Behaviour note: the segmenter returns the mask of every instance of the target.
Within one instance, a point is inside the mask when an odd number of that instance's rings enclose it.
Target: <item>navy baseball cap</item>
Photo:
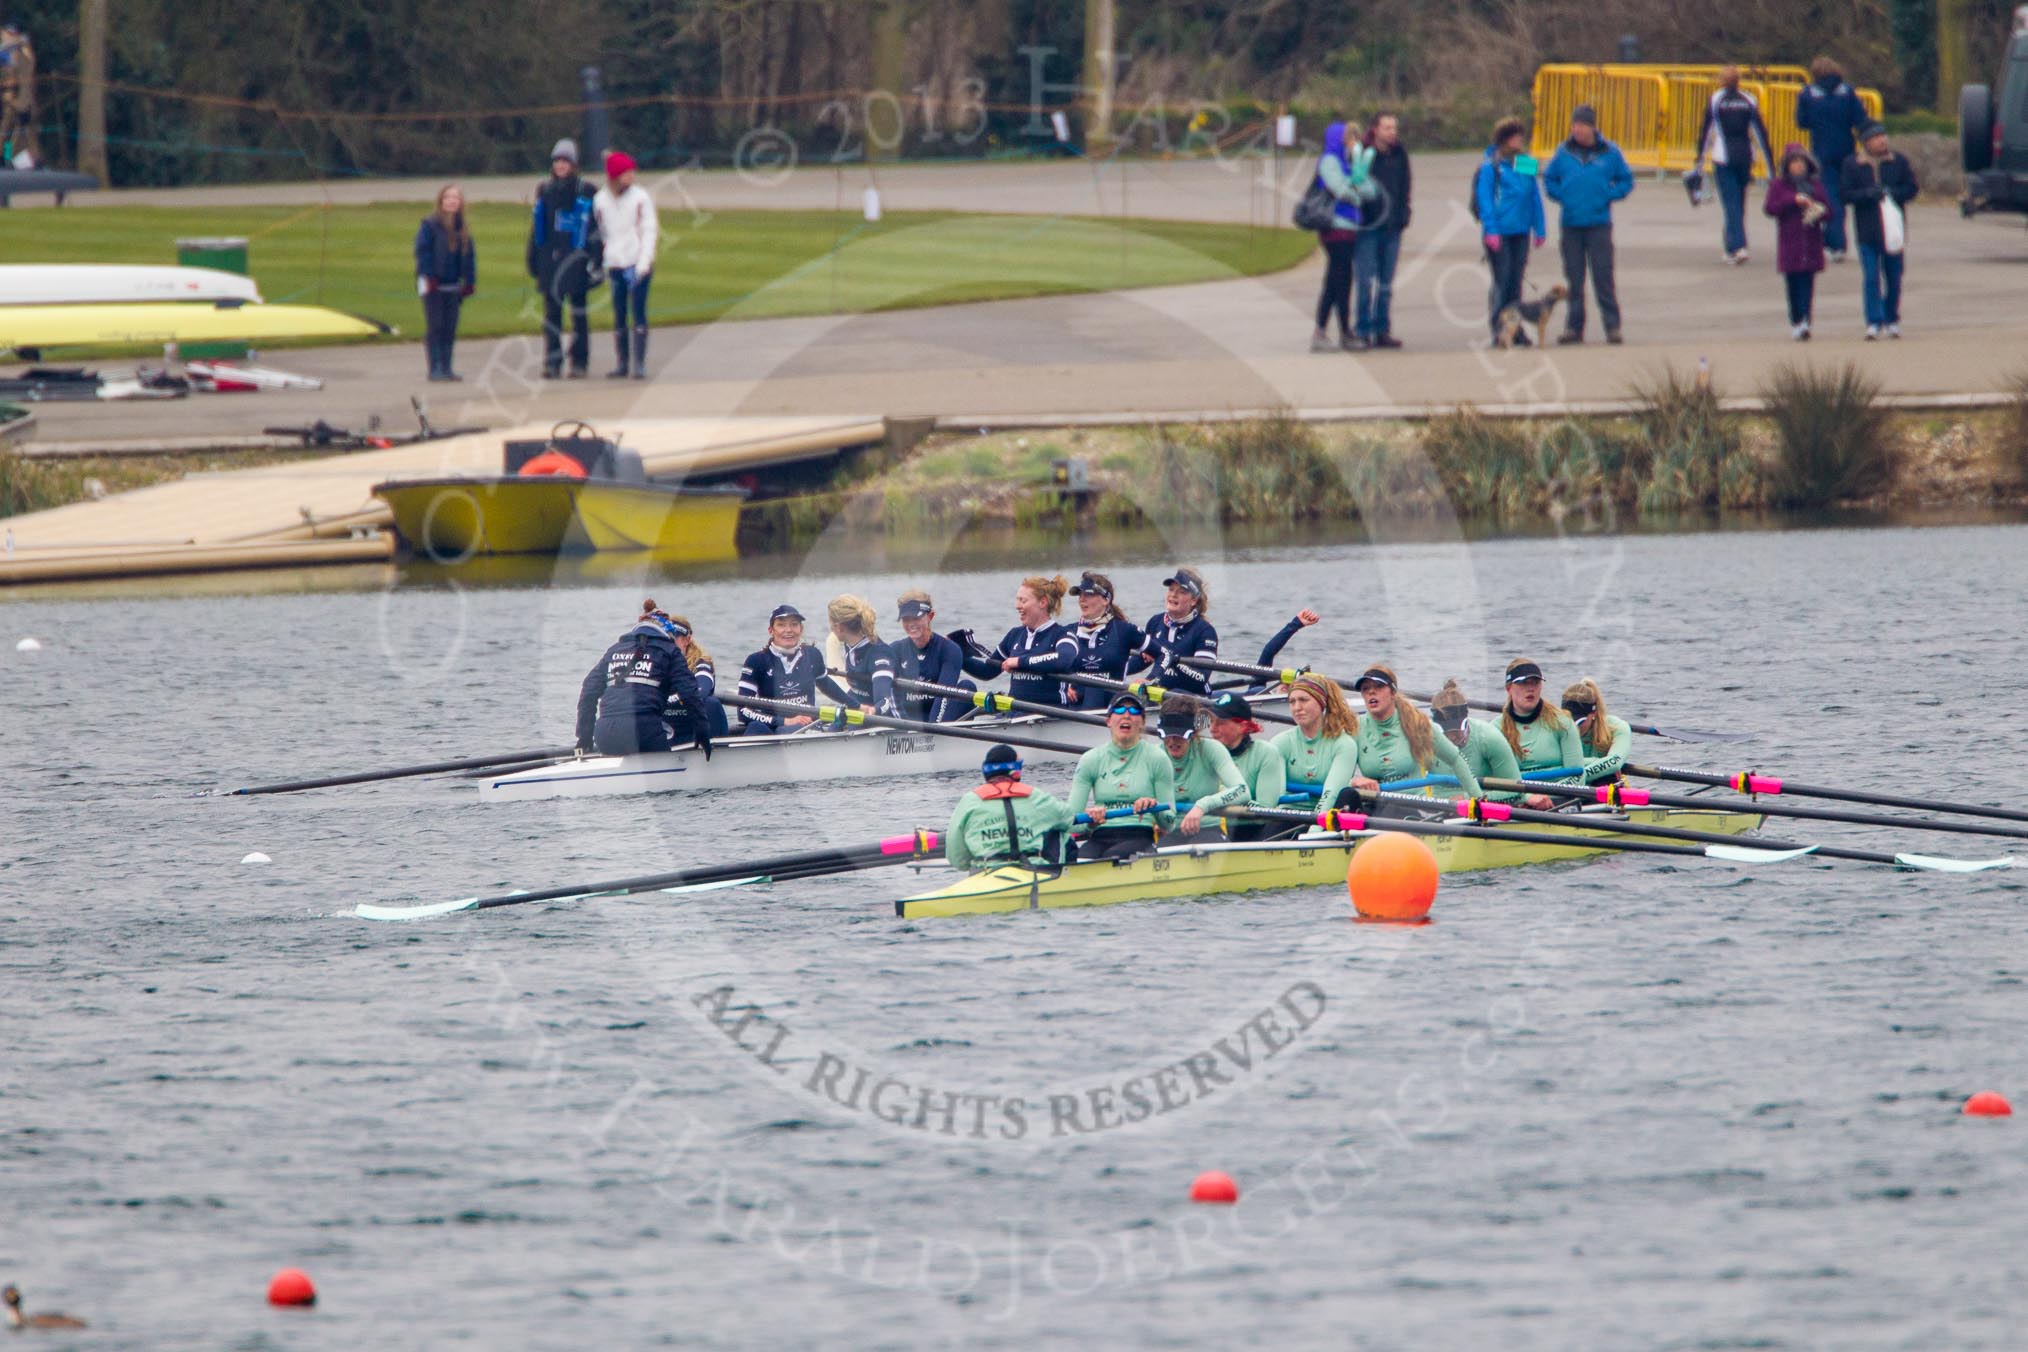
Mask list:
[[[931,615],[934,608],[927,602],[912,599],[899,602],[898,614],[901,619],[919,618]]]
[[[801,622],[805,620],[805,616],[791,604],[784,603],[775,607],[770,616],[770,623],[778,620],[791,619]]]

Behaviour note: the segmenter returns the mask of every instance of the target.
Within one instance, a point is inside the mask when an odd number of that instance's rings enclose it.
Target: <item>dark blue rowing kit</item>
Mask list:
[[[810,644],[802,644],[792,651],[785,652],[770,645],[750,655],[743,665],[737,689],[738,694],[779,701],[815,705],[819,685],[827,676],[822,650]],[[780,717],[763,710],[741,708],[742,732],[749,734],[775,733],[782,730]]]
[[[709,727],[709,712],[697,683],[673,638],[652,621],[644,621],[608,649],[581,684],[576,723],[576,746],[583,751],[597,750],[601,754],[615,755],[668,750],[672,744],[665,717],[672,700],[680,702],[702,726]],[[708,738],[698,740],[709,749]]]

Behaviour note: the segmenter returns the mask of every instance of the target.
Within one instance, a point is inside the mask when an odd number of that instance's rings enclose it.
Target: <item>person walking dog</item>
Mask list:
[[[648,293],[659,242],[658,216],[652,196],[636,182],[636,162],[624,152],[612,151],[605,156],[606,185],[596,194],[594,202],[612,302],[617,365],[609,377],[646,379],[645,354],[649,338]]]
[[[1905,263],[1906,219],[1902,207],[1920,192],[1917,178],[1906,156],[1892,149],[1886,128],[1877,122],[1862,128],[1858,150],[1845,164],[1841,178],[1842,196],[1853,208],[1853,234],[1857,241],[1862,265],[1862,297],[1868,342],[1879,338],[1883,330],[1891,340],[1900,338],[1900,303]]]
[[[1482,241],[1491,274],[1488,318],[1495,346],[1503,345],[1502,314],[1520,304],[1530,248],[1546,243],[1546,224],[1535,163],[1525,152],[1526,125],[1516,118],[1505,118],[1494,126],[1491,143],[1473,179],[1474,211],[1482,231]],[[1532,345],[1524,333],[1517,332],[1512,340],[1519,346]]]
[[[1818,163],[1798,142],[1786,146],[1779,170],[1770,182],[1763,210],[1777,221],[1777,269],[1784,279],[1792,339],[1806,342],[1811,336],[1815,275],[1824,270],[1831,200],[1820,177]]]
[[[1598,133],[1596,111],[1588,104],[1574,109],[1569,138],[1557,149],[1543,177],[1543,190],[1560,205],[1560,249],[1569,295],[1565,329],[1557,341],[1562,345],[1582,343],[1585,329],[1585,282],[1589,270],[1608,344],[1622,343],[1621,315],[1615,286],[1612,205],[1632,193],[1635,180],[1621,150]]]
[[[1744,218],[1745,195],[1752,178],[1755,147],[1771,171],[1774,159],[1766,127],[1754,96],[1742,89],[1739,66],[1727,65],[1720,70],[1720,85],[1707,104],[1697,138],[1697,160],[1693,172],[1700,179],[1706,158],[1713,164],[1713,176],[1722,207],[1724,261],[1736,266],[1749,260]]]
[[[418,294],[425,312],[426,345],[430,381],[458,381],[453,368],[453,350],[463,300],[474,293],[476,284],[476,251],[465,219],[463,193],[458,184],[448,184],[439,190],[434,211],[423,218],[414,242]]]

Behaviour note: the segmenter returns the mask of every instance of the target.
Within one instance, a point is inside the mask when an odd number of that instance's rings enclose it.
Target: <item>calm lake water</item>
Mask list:
[[[2027,873],[1950,877],[1810,862],[1758,868],[1632,857],[1447,880],[1427,928],[1352,925],[1342,889],[903,925],[886,903],[937,878],[889,869],[824,882],[531,906],[394,927],[351,918],[356,901],[438,900],[867,840],[945,818],[965,776],[558,804],[481,805],[470,781],[437,778],[257,800],[192,795],[238,784],[567,742],[578,679],[648,594],[691,618],[726,670],[761,642],[767,609],[858,590],[888,615],[903,586],[929,583],[944,626],[1003,631],[1018,567],[1002,558],[871,572],[850,547],[686,585],[617,573],[474,589],[421,573],[239,579],[0,600],[0,747],[14,783],[0,808],[0,1168],[7,1200],[0,1277],[95,1327],[39,1346],[182,1348],[935,1346],[1932,1347],[2019,1346],[2028,1195],[2021,1125],[1960,1117],[1962,1098],[1987,1087],[2028,1100]],[[1301,604],[1326,613],[1287,653],[1341,673],[1386,658],[1417,688],[1454,674],[1482,699],[1515,653],[1564,680],[1593,674],[1621,713],[1756,734],[1745,746],[1640,745],[1653,760],[2016,804],[2028,801],[2022,578],[2028,526],[1340,546],[1145,542],[1063,558],[1062,571],[1104,564],[1144,619],[1172,563],[1203,565],[1227,654],[1246,657]],[[1976,857],[2006,854],[2003,841],[1797,825],[1788,835]],[[314,1313],[267,1309],[265,1279],[287,1264],[309,1269],[323,1295]],[[1238,1178],[1240,1207],[1192,1207],[1185,1191],[1205,1168]],[[1134,1093],[1166,1109],[1129,1123]]]

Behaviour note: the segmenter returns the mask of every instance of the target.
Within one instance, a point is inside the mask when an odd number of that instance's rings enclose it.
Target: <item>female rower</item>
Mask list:
[[[1143,737],[1146,704],[1138,695],[1118,693],[1108,709],[1109,740],[1081,755],[1068,804],[1071,815],[1088,814],[1093,827],[1077,848],[1079,859],[1123,857],[1151,848],[1158,826],[1165,830],[1175,823],[1175,777],[1169,755]]]
[[[837,702],[891,717],[900,715],[894,684],[894,662],[890,648],[876,637],[877,616],[871,604],[853,594],[842,594],[830,601],[827,611],[831,634],[842,647],[842,666],[849,689],[840,687],[828,674],[818,682],[818,688]]]
[[[913,588],[900,596],[898,614],[905,636],[889,645],[895,674],[908,679],[972,690],[976,686],[964,677],[964,652],[954,640],[933,631],[934,605],[928,592]],[[920,721],[954,721],[970,714],[972,706],[954,698],[904,692],[897,697],[903,716]]]
[[[1422,777],[1436,772],[1436,767],[1457,778],[1465,796],[1477,798],[1481,791],[1467,760],[1449,740],[1437,737],[1430,721],[1411,701],[1397,697],[1397,680],[1391,668],[1378,664],[1369,667],[1355,682],[1355,690],[1362,696],[1368,716],[1360,725],[1355,736],[1357,771],[1351,783],[1363,792],[1377,792],[1387,781]]]
[[[669,618],[675,628],[674,641],[698,687],[709,716],[706,725],[710,738],[725,737],[728,732],[728,720],[722,702],[717,698],[715,688],[715,668],[708,652],[696,638],[691,624],[685,616],[670,614]],[[695,740],[695,724],[688,707],[677,697],[673,697],[665,710],[672,746]]]
[[[1247,698],[1234,690],[1218,694],[1208,705],[1212,715],[1211,736],[1225,748],[1247,789],[1246,801],[1259,807],[1278,808],[1287,790],[1286,766],[1278,748],[1256,738],[1263,728],[1254,718]],[[1277,822],[1227,818],[1227,834],[1233,840],[1261,840],[1288,831],[1287,826]]]
[[[1063,702],[1057,673],[1070,669],[1075,659],[1075,643],[1066,629],[1052,618],[1059,613],[1068,585],[1062,576],[1045,577],[1036,576],[1025,579],[1016,591],[1015,606],[1018,623],[990,653],[980,654],[976,646],[963,665],[968,673],[983,680],[1008,673],[1008,694],[1024,701],[1060,707]]]
[[[1011,861],[1022,864],[1058,865],[1064,862],[1072,814],[1061,801],[1020,781],[1024,765],[1014,748],[1003,744],[990,748],[981,767],[985,782],[965,794],[954,808],[945,833],[945,860],[957,869],[978,870]]]
[[[1143,640],[1143,632],[1131,623],[1115,600],[1115,587],[1108,577],[1087,570],[1069,592],[1077,598],[1080,614],[1079,624],[1066,629],[1076,645],[1076,654],[1070,669],[1079,674],[1119,681],[1125,679],[1126,672]],[[1067,683],[1063,690],[1065,707],[1094,711],[1108,707],[1110,692],[1100,687]]]
[[[1179,566],[1162,582],[1166,589],[1165,608],[1144,626],[1144,635],[1131,667],[1151,666],[1150,680],[1190,694],[1208,695],[1212,672],[1181,665],[1185,659],[1218,657],[1218,636],[1208,619],[1208,595],[1202,574],[1193,569]]]
[[[1286,781],[1291,790],[1317,789],[1319,807],[1334,807],[1341,792],[1350,785],[1357,772],[1357,719],[1336,682],[1316,673],[1302,673],[1290,686],[1287,710],[1297,725],[1276,736],[1273,745],[1283,758]]]
[[[581,684],[576,723],[576,748],[611,755],[667,751],[672,743],[664,715],[673,695],[692,715],[696,743],[710,759],[709,712],[689,667],[675,644],[680,627],[650,599],[643,602],[643,613],[632,629],[606,651]]]
[[[1431,699],[1430,713],[1445,739],[1460,752],[1471,769],[1474,780],[1482,784],[1482,796],[1494,801],[1515,802],[1524,796],[1517,792],[1485,790],[1482,782],[1488,779],[1519,780],[1521,771],[1512,748],[1493,724],[1470,719],[1467,698],[1452,678]]]
[[[1248,802],[1248,787],[1226,748],[1216,741],[1201,736],[1205,705],[1193,696],[1171,692],[1164,697],[1159,709],[1158,728],[1173,771],[1178,804],[1191,803],[1177,827],[1185,837],[1197,834],[1207,813]]]
[[[1505,679],[1507,697],[1499,724],[1500,731],[1511,747],[1522,772],[1583,766],[1585,759],[1582,743],[1573,721],[1558,709],[1542,700],[1542,673],[1539,665],[1527,658],[1516,658],[1507,665]],[[1547,795],[1533,794],[1522,800],[1529,808],[1548,809],[1553,805]]]
[[[814,704],[819,682],[825,678],[824,656],[816,646],[802,642],[804,617],[792,604],[778,605],[770,615],[768,645],[747,657],[742,669],[736,693],[779,701]],[[811,715],[781,717],[766,711],[740,709],[744,734],[771,734],[803,727],[814,721]]]
[[[1608,713],[1600,688],[1592,678],[1583,678],[1567,688],[1562,697],[1562,707],[1576,723],[1585,755],[1582,783],[1593,784],[1617,780],[1632,751],[1631,730],[1627,721]]]

